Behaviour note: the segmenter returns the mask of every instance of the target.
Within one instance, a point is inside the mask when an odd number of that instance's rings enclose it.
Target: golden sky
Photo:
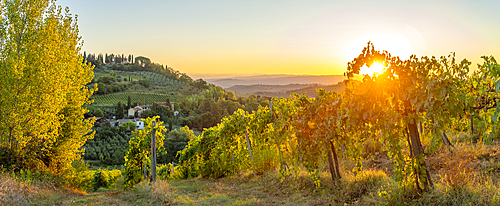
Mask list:
[[[396,0],[374,1],[299,1],[295,0],[281,1],[223,1],[219,0],[209,1],[135,1],[59,0],[58,4],[69,6],[72,13],[78,14],[80,33],[84,41],[83,49],[89,53],[110,53],[149,57],[153,61],[173,68],[189,75],[218,74],[308,74],[318,75],[341,74],[345,71],[347,63],[359,54],[368,41],[374,42],[375,49],[386,50],[405,59],[411,54],[431,56],[440,56],[455,52],[458,59],[468,58],[475,65],[481,62],[480,56],[489,55],[500,56],[500,1],[493,0],[475,1],[404,1]]]

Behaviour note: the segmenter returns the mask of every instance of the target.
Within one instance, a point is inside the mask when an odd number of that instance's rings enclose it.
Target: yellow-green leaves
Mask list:
[[[346,132],[352,135],[365,135],[373,139],[378,129],[384,134],[382,138],[387,141],[386,148],[396,164],[396,171],[401,173],[400,176],[405,176],[408,170],[404,168],[408,166],[407,158],[415,159],[411,155],[402,153],[400,146],[408,141],[410,150],[419,150],[414,152],[417,156],[422,152],[419,134],[415,126],[420,122],[432,123],[430,127],[425,129],[437,134],[432,136],[430,148],[436,149],[441,131],[451,124],[451,118],[459,116],[467,109],[468,95],[463,83],[469,78],[468,74],[470,62],[465,59],[457,65],[454,54],[438,59],[434,57],[425,57],[417,58],[414,54],[407,60],[401,60],[397,57],[393,57],[386,51],[376,51],[370,42],[360,55],[348,64],[346,76],[351,79],[363,66],[372,64],[375,60],[383,62],[389,67],[384,73],[377,76],[364,78],[362,82],[350,85],[345,89],[344,110],[349,115],[344,115],[349,123],[346,127]],[[417,173],[421,181],[425,181],[423,177],[429,177],[426,172],[417,168],[424,168],[423,162],[409,165]],[[376,119],[377,121],[366,122],[369,119]],[[375,132],[371,134],[365,130],[371,130]]]
[[[163,126],[163,122],[158,120],[159,116],[154,117],[145,119],[144,122],[145,127],[141,130],[136,130],[132,132],[132,137],[129,142],[129,147],[124,158],[125,158],[125,164],[126,168],[125,175],[125,187],[128,188],[133,187],[137,183],[143,179],[143,174],[144,170],[150,171],[151,160],[150,156],[151,152],[151,142],[152,130],[156,131],[156,146],[157,150],[161,152],[164,151],[163,142],[167,129]],[[156,121],[155,126],[153,126],[153,121]]]
[[[79,150],[87,139],[93,136],[89,132],[93,121],[83,121],[83,115],[86,111],[82,107],[83,103],[88,103],[93,91],[86,88],[86,84],[90,82],[93,77],[92,67],[83,63],[80,54],[81,43],[76,20],[67,12],[62,12],[60,7],[56,6],[54,1],[44,0],[9,1],[3,0],[0,5],[0,146],[19,160],[12,166],[21,167],[35,167],[40,170],[49,170],[56,174],[60,174],[70,167],[72,161],[80,158],[83,150]]]

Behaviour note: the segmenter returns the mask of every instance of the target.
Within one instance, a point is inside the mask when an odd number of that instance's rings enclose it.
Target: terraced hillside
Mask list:
[[[130,97],[132,102],[135,102],[140,101],[144,104],[150,104],[154,102],[164,102],[168,99],[171,99],[172,95],[166,94],[157,93],[135,92],[128,91],[124,92],[114,93],[103,95],[94,95],[93,97],[94,101],[93,105],[96,106],[113,106],[117,104],[119,102],[126,103],[128,99],[128,97]]]

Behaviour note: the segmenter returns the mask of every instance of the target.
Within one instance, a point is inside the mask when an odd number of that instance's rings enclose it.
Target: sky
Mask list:
[[[458,60],[465,58],[473,62],[473,67],[482,61],[480,57],[484,55],[500,57],[500,1],[496,0],[431,0],[409,1],[401,0],[363,1],[359,0],[343,1],[336,0],[318,1],[285,0],[281,1],[263,0],[242,1],[206,0],[193,1],[189,0],[147,0],[143,1],[121,0],[57,0],[57,4],[69,7],[72,14],[77,14],[80,33],[84,42],[82,50],[88,53],[112,53],[148,57],[154,62],[168,66],[191,76],[200,77],[264,74],[340,75],[346,71],[347,63],[359,55],[368,41],[373,41],[376,50],[385,50],[406,60],[412,54],[419,56],[446,56],[454,51]]]

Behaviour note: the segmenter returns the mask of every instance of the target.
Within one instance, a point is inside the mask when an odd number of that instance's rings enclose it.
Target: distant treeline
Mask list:
[[[208,89],[208,83],[202,79],[193,80],[191,77],[186,74],[173,69],[174,68],[166,66],[156,63],[152,62],[149,58],[141,56],[135,57],[129,53],[128,57],[123,54],[119,55],[111,54],[108,55],[107,53],[104,55],[101,53],[96,56],[95,54],[87,54],[84,51],[83,56],[85,61],[95,66],[95,69],[98,69],[107,64],[112,64],[111,69],[115,70],[128,71],[146,71],[153,72],[158,74],[163,75],[170,79],[177,80],[190,84],[200,89]]]

